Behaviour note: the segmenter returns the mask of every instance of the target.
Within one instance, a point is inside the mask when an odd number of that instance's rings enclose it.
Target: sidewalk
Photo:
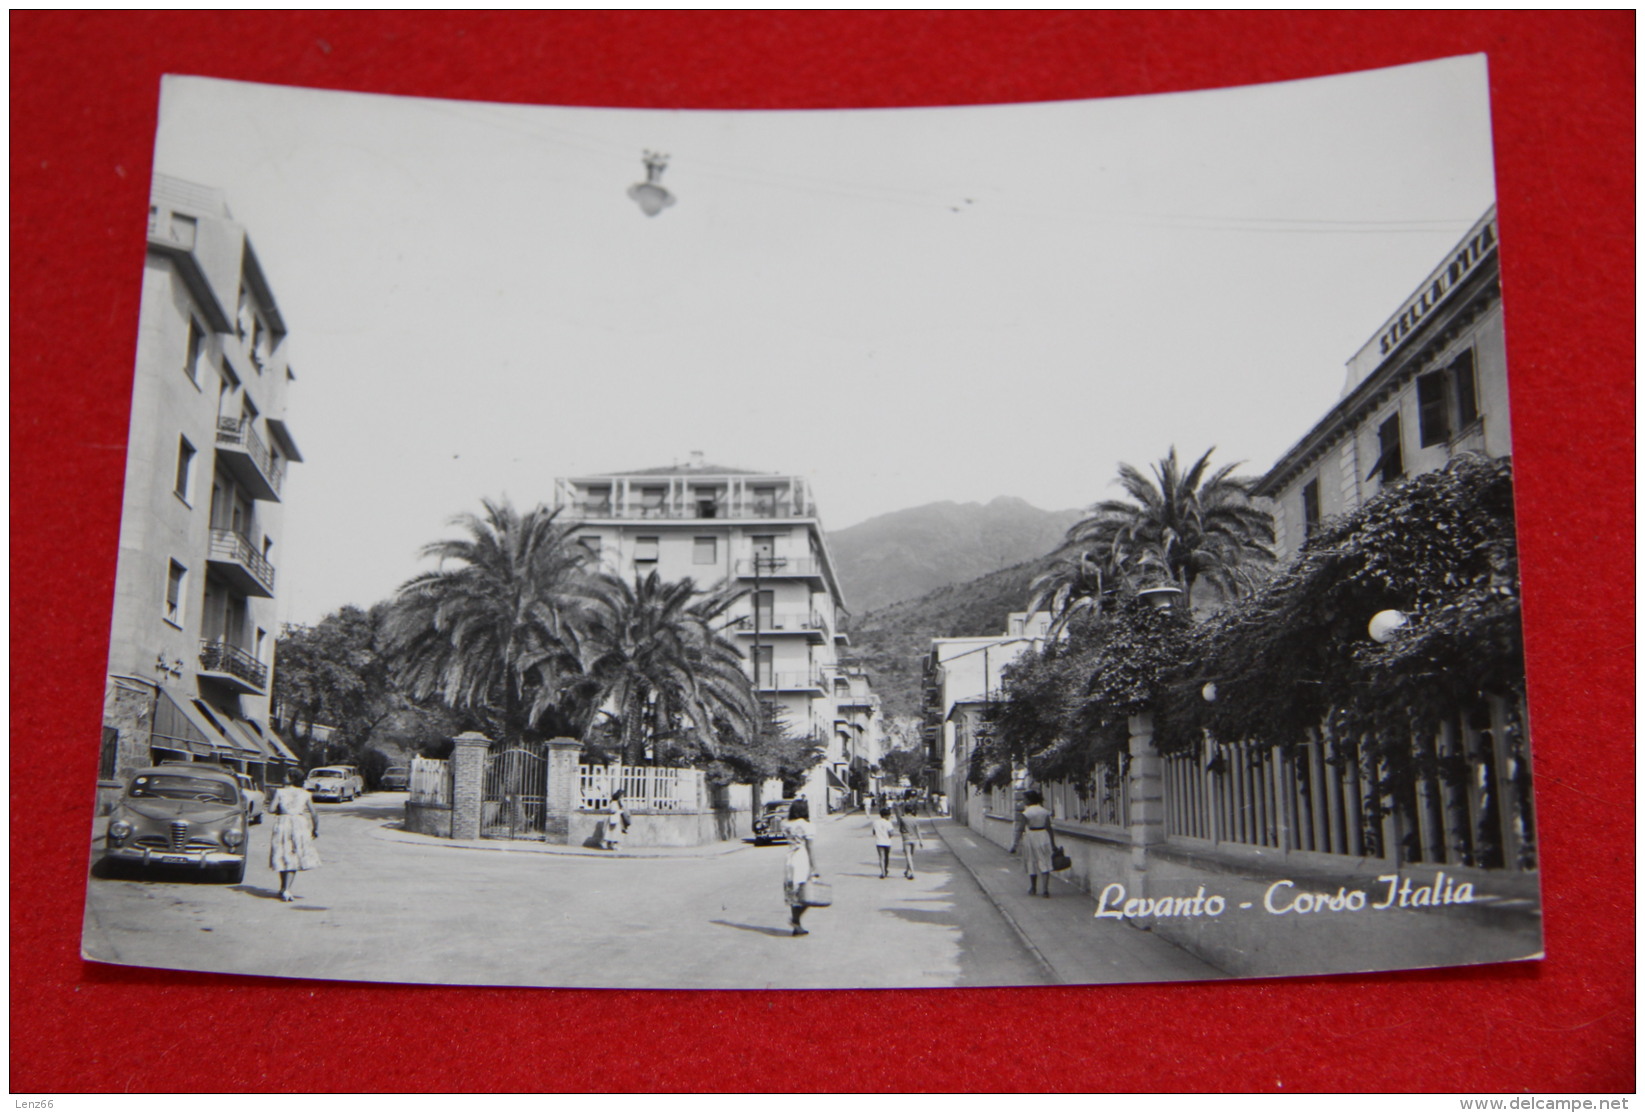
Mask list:
[[[491,839],[457,840],[404,831],[397,826],[378,826],[369,833],[378,840],[425,847],[495,851],[515,853],[603,858],[715,858],[751,848],[753,843],[739,839],[702,846],[670,847],[634,847],[616,851],[527,840]]]
[[[1094,898],[1059,878],[1052,883],[1053,898],[1029,897],[1021,860],[952,819],[939,819],[930,825],[1059,984],[1101,984],[1223,979],[1230,976],[1168,942],[1122,921],[1096,919]]]

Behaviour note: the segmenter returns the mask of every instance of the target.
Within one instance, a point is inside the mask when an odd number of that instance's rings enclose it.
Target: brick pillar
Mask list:
[[[1154,723],[1151,711],[1129,717],[1129,772],[1127,788],[1130,815],[1131,855],[1129,888],[1136,897],[1146,895],[1146,878],[1149,848],[1164,842],[1163,779],[1163,763],[1154,743]]]
[[[491,740],[482,734],[470,731],[455,737],[451,759],[452,798],[451,837],[459,840],[479,838],[481,832],[485,767]]]
[[[580,801],[578,762],[582,746],[576,739],[556,738],[546,742],[547,762],[547,775],[545,821],[546,841],[565,845],[570,842],[570,820]]]

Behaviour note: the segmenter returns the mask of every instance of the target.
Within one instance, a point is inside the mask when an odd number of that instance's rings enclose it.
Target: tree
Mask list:
[[[448,707],[469,713],[493,738],[513,740],[575,733],[578,724],[561,705],[566,687],[581,675],[581,631],[588,609],[587,550],[574,539],[574,527],[558,522],[558,512],[539,506],[522,515],[506,502],[483,501],[484,515],[463,514],[453,520],[467,536],[433,542],[422,549],[422,556],[436,558],[440,565],[401,586],[389,610],[386,630],[395,676],[409,696],[418,699],[438,698]]]
[[[671,744],[684,755],[698,750],[713,754],[718,735],[749,736],[755,731],[758,713],[741,652],[721,631],[722,619],[741,593],[727,588],[700,597],[692,579],[667,582],[654,571],[631,582],[605,573],[594,582],[583,632],[584,658],[576,703],[591,715],[599,708],[613,720],[628,763],[638,764],[648,749],[659,760]]]
[[[1091,549],[1083,549],[1062,557],[1049,569],[1035,578],[1030,585],[1030,597],[1026,608],[1030,613],[1045,610],[1053,620],[1049,632],[1054,637],[1066,628],[1079,615],[1100,613],[1105,581],[1102,561]]]
[[[923,747],[916,747],[892,749],[882,756],[880,766],[883,775],[893,780],[907,779],[911,784],[917,782],[921,773],[927,766],[926,754]]]
[[[1184,602],[1192,604],[1195,584],[1211,584],[1222,599],[1233,599],[1248,591],[1275,558],[1273,516],[1253,503],[1247,482],[1232,476],[1236,465],[1227,465],[1208,473],[1212,448],[1185,470],[1181,469],[1174,446],[1148,477],[1129,464],[1121,464],[1118,477],[1130,500],[1108,500],[1095,504],[1090,515],[1073,526],[1068,533],[1066,548],[1091,552],[1099,562],[1111,564],[1137,588],[1156,581],[1181,588]]]
[[[757,723],[754,730],[744,737],[722,729],[719,750],[707,764],[711,777],[721,783],[758,784],[773,777],[782,780],[786,791],[801,783],[806,775],[824,756],[825,746],[815,735],[795,730],[776,703],[763,700],[759,702]]]
[[[376,727],[399,707],[379,643],[383,613],[381,606],[368,611],[347,605],[311,627],[289,628],[276,643],[273,694],[277,722],[284,733],[300,742],[306,752],[312,748],[314,725],[323,724],[334,729],[333,740],[358,755]]]

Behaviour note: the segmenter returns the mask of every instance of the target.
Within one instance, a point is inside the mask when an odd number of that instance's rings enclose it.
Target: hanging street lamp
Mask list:
[[[646,174],[646,181],[633,184],[626,194],[637,203],[646,216],[653,217],[675,202],[674,196],[659,183],[667,164],[669,155],[645,150],[643,158]]]

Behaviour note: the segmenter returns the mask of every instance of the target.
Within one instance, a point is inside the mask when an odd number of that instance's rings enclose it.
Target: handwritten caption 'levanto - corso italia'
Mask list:
[[[1456,883],[1439,870],[1430,884],[1413,886],[1411,879],[1395,874],[1378,875],[1375,882],[1386,889],[1369,891],[1339,887],[1334,893],[1302,891],[1292,880],[1278,880],[1266,889],[1261,904],[1266,913],[1276,915],[1379,911],[1474,903],[1475,898],[1472,882]],[[1152,917],[1218,917],[1228,910],[1230,904],[1222,894],[1207,895],[1202,885],[1193,896],[1127,897],[1124,884],[1109,883],[1101,892],[1095,916],[1099,918],[1134,919]],[[1242,901],[1234,907],[1241,910],[1254,908],[1254,901]]]

